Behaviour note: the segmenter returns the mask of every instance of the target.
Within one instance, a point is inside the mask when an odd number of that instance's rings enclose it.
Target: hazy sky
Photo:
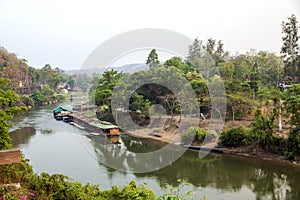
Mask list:
[[[265,50],[279,53],[282,44],[281,37],[281,23],[294,13],[300,22],[300,0],[207,0],[203,1],[197,0],[157,0],[145,1],[141,0],[77,1],[38,1],[28,0],[24,1],[10,0],[0,0],[0,45],[22,58],[26,58],[29,64],[35,67],[42,67],[48,63],[54,67],[61,67],[65,69],[79,69],[89,54],[104,41],[123,32],[141,28],[163,28],[181,33],[193,39],[197,37],[204,41],[211,37],[217,40],[221,39],[225,45],[225,49],[233,54],[237,52],[244,53],[250,49]]]

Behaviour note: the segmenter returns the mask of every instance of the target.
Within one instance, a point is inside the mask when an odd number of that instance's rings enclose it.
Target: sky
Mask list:
[[[106,1],[98,0],[72,1],[54,0],[48,1],[28,0],[24,1],[12,0],[0,0],[0,45],[9,51],[15,53],[21,58],[25,58],[31,66],[39,68],[47,64],[65,69],[79,69],[93,50],[107,40],[121,33],[142,28],[159,28],[166,29],[180,33],[192,39],[196,38],[205,41],[209,38],[223,41],[225,49],[233,55],[237,53],[245,53],[251,49],[271,51],[279,55],[282,42],[281,23],[294,13],[300,22],[300,0],[184,0],[153,0],[149,1],[133,0],[114,0]],[[145,62],[147,55],[138,54],[116,64],[128,64],[128,59],[134,62]],[[163,55],[161,59],[166,59],[168,55]]]

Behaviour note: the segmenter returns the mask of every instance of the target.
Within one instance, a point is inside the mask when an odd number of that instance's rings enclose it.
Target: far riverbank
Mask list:
[[[224,147],[220,148],[224,151],[224,154],[246,157],[254,158],[263,160],[285,164],[293,166],[300,167],[300,162],[286,160],[284,156],[277,154],[273,153],[265,152],[262,150],[260,150],[251,146],[246,146],[242,147],[234,147],[230,148]],[[176,134],[176,130],[173,129],[169,131],[164,128],[159,129],[143,128],[144,129],[132,130],[125,133],[129,134],[131,136],[141,138],[146,138],[167,143],[171,143],[175,145],[181,145],[181,141],[180,134]],[[213,148],[213,147],[217,147],[218,144],[216,140],[216,142],[203,145],[203,146]],[[149,135],[149,133],[160,133],[161,137],[157,137],[155,136]],[[167,127],[174,126],[176,125],[172,124],[171,125],[166,123],[164,127]],[[205,127],[209,125],[209,123],[205,123]],[[232,126],[232,122],[228,123]],[[201,143],[196,145],[201,146]],[[194,151],[196,150],[191,150]]]

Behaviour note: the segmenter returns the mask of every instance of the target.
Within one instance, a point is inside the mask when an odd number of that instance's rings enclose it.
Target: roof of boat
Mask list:
[[[55,112],[55,113],[63,111],[69,111],[72,109],[62,106],[60,106],[52,110]]]

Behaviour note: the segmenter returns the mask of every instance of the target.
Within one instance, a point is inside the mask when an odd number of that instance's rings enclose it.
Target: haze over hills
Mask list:
[[[116,67],[98,68],[91,68],[75,70],[67,70],[64,72],[68,75],[72,75],[80,73],[85,73],[89,75],[90,76],[94,74],[102,74],[104,71],[114,69],[114,70],[126,73],[133,73],[141,70],[145,70],[149,68],[148,67],[145,63],[132,63],[134,64],[129,64]]]

